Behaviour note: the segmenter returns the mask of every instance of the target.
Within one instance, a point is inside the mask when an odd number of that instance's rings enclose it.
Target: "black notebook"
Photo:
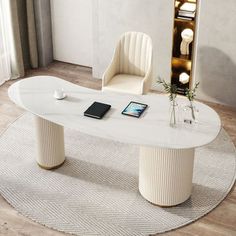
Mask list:
[[[98,119],[101,119],[108,111],[111,107],[111,105],[97,102],[94,102],[84,113],[84,115],[90,117]]]

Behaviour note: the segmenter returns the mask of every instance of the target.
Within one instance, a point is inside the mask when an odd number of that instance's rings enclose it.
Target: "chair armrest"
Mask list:
[[[153,73],[152,72],[152,68],[150,68],[146,74],[143,80],[142,81],[142,94],[147,94],[150,89],[151,86]]]
[[[106,86],[113,76],[114,77],[118,72],[119,61],[118,48],[116,48],[114,55],[110,64],[106,70],[105,71],[102,77],[102,87]]]
[[[117,66],[114,60],[113,60],[104,73],[102,77],[102,87],[105,86],[106,86],[111,79],[113,77],[114,77],[117,72],[117,69],[116,71]]]
[[[150,58],[148,69],[146,73],[142,82],[142,94],[147,94],[150,89],[152,81],[153,73],[153,53],[151,49],[150,56],[149,54]],[[152,46],[151,47],[152,49]]]

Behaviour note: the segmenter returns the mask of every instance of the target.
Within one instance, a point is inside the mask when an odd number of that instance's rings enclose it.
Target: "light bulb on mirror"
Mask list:
[[[180,47],[180,51],[182,55],[189,55],[189,46],[190,44],[193,40],[193,34],[194,36],[193,30],[192,30],[188,28],[187,28],[183,30],[181,34],[182,40]]]
[[[179,77],[179,81],[183,84],[185,84],[189,82],[189,80],[190,76],[186,73],[184,72],[180,74]]]

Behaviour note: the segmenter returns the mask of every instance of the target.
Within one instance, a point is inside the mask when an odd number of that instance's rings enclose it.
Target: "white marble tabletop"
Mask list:
[[[87,134],[113,140],[131,144],[147,146],[181,149],[198,147],[208,144],[216,138],[221,128],[221,123],[218,114],[210,107],[200,102],[196,102],[196,106],[199,111],[198,122],[193,124],[180,123],[176,128],[170,127],[169,122],[169,101],[168,96],[156,94],[140,95],[132,95],[98,91],[82,87],[58,78],[50,76],[37,76],[18,81],[9,88],[8,93],[11,100],[21,107],[28,111],[45,119],[69,128],[75,129]],[[112,106],[111,110],[107,113],[103,119],[99,120],[83,116],[84,111],[95,101],[106,103]],[[135,118],[122,115],[121,113],[130,101],[134,101],[150,105],[140,118]],[[67,96],[64,100],[56,100],[53,96],[55,90],[63,88]],[[181,107],[188,104],[187,99],[179,97],[177,102]]]

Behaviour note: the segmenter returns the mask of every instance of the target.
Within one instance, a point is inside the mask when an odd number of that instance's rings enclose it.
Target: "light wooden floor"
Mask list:
[[[234,188],[224,201],[214,210],[204,217],[194,223],[171,232],[162,234],[168,236],[191,236],[195,235],[208,236],[218,236],[222,235],[229,236],[236,236],[236,188],[234,185]],[[12,236],[16,235],[27,236],[37,236],[48,235],[52,236],[67,235],[50,229],[49,229],[22,216],[17,212],[0,196],[0,235],[5,235]],[[54,62],[49,67],[42,69],[28,71],[26,77],[37,75],[54,75],[83,86],[95,89],[101,89],[101,81],[92,78],[90,69],[60,62]],[[8,82],[0,87],[0,133],[17,117],[24,111],[17,107],[8,99],[7,92],[8,87],[12,84],[12,82]],[[206,103],[218,112],[222,120],[223,126],[227,131],[231,137],[236,146],[236,110],[225,106],[210,103]]]

